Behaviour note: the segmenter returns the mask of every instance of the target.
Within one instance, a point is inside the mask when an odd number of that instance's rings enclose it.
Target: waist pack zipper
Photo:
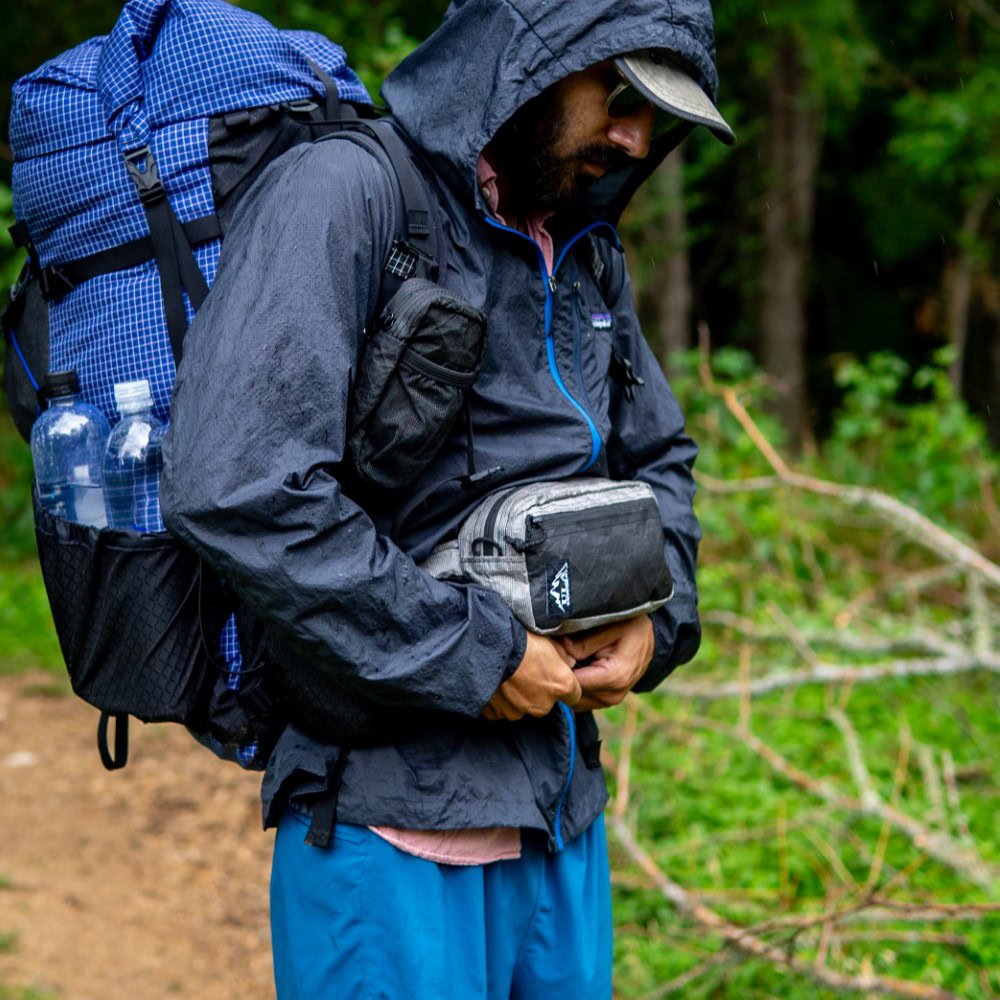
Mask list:
[[[511,490],[506,488],[497,498],[489,509],[484,525],[482,536],[474,541],[484,543],[496,550],[495,554],[503,556],[503,552],[494,539],[494,532],[500,509]]]
[[[407,348],[400,357],[400,365],[437,381],[454,387],[463,388],[471,387],[477,379],[477,373],[470,373],[458,372],[424,358],[412,348]]]

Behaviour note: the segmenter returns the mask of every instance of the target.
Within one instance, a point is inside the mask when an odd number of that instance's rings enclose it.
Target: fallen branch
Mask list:
[[[746,492],[771,491],[784,485],[782,480],[779,476],[756,477],[732,480],[720,479],[696,469],[694,475],[698,484],[713,493],[724,494],[732,494]]]
[[[926,816],[927,823],[932,826],[942,825],[946,819],[943,793],[940,773],[935,761],[933,750],[928,746],[920,744],[917,748],[917,755],[923,775],[925,794],[930,804],[930,808]]]
[[[961,948],[968,946],[968,941],[966,937],[954,933],[895,930],[896,931],[863,931],[846,933],[842,932],[838,934],[838,940],[842,942],[885,942],[889,941],[912,944],[941,944]]]
[[[968,850],[953,837],[942,831],[933,831],[912,817],[884,803],[878,795],[861,799],[846,795],[827,779],[817,780],[799,769],[753,733],[706,718],[685,719],[683,724],[730,735],[742,742],[777,772],[797,786],[822,799],[836,809],[867,816],[891,823],[894,828],[908,837],[916,847],[941,864],[953,870],[991,895],[1000,895],[1000,869],[984,861],[977,852]],[[642,711],[651,715],[660,715],[646,702],[641,702]]]
[[[611,830],[623,848],[637,865],[651,878],[662,895],[681,912],[719,936],[728,944],[749,955],[790,970],[810,980],[832,989],[859,992],[875,992],[882,995],[927,1000],[958,1000],[958,995],[935,986],[871,974],[848,976],[824,966],[817,966],[796,957],[723,918],[713,910],[701,903],[664,873],[631,833],[622,819],[611,817]]]
[[[841,732],[845,747],[849,769],[859,792],[863,804],[870,810],[878,809],[883,802],[872,781],[863,757],[856,731],[844,711],[838,708],[831,708],[827,715]]]
[[[672,694],[697,699],[717,699],[734,697],[748,691],[750,695],[759,696],[786,688],[814,684],[861,683],[893,677],[952,676],[983,669],[993,672],[1000,672],[1000,656],[993,653],[984,656],[971,653],[934,658],[904,659],[875,665],[857,666],[820,662],[804,669],[777,672],[754,679],[746,685],[736,682],[713,684],[705,682],[696,684],[679,683],[668,679],[667,684]]]
[[[885,919],[911,921],[978,920],[995,914],[1000,916],[1000,902],[978,903],[914,903],[887,899],[875,894],[873,901],[876,908],[866,913],[866,919],[876,920]]]
[[[616,792],[613,810],[613,816],[617,819],[621,819],[625,816],[628,804],[630,791],[630,767],[632,746],[635,734],[637,715],[637,699],[635,695],[629,695],[627,699],[627,713],[624,731],[621,742],[621,751],[618,763]]]
[[[871,656],[883,656],[907,653],[924,654],[938,654],[947,650],[950,644],[927,630],[912,631],[898,637],[879,637],[865,638],[843,629],[830,630],[800,629],[800,633],[810,645],[837,649],[841,651]],[[702,623],[729,628],[753,640],[764,642],[787,640],[787,636],[783,629],[759,625],[747,618],[726,611],[707,611],[701,617]],[[900,587],[907,586],[906,580],[897,581]],[[958,571],[951,569],[952,576]]]
[[[867,508],[875,512],[918,544],[942,558],[980,576],[994,587],[1000,590],[1000,567],[910,506],[880,491],[865,487],[845,485],[820,479],[793,471],[769,442],[731,387],[719,387],[714,381],[708,361],[708,327],[703,323],[699,328],[702,350],[701,377],[707,391],[721,398],[781,481],[788,485],[813,493],[836,498],[850,506]]]
[[[730,964],[735,961],[735,956],[726,951],[722,951],[712,956],[706,960],[645,995],[641,1000],[659,1000],[672,994],[679,992],[704,975],[721,965]]]

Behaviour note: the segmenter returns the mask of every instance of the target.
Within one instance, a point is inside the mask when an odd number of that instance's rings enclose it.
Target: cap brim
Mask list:
[[[629,82],[654,105],[680,118],[705,126],[724,143],[731,146],[735,141],[735,134],[700,85],[676,63],[660,53],[647,50],[627,54],[615,60],[617,67]]]

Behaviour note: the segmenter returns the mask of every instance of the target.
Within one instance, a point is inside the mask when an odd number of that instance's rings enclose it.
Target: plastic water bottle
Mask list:
[[[114,388],[115,400],[122,418],[111,434],[104,458],[103,477],[108,526],[115,529],[153,532],[164,531],[159,505],[158,494],[162,463],[162,441],[166,428],[152,413],[153,404],[148,381],[142,380],[116,384]]]
[[[82,399],[77,371],[49,373],[38,396],[49,405],[33,424],[30,440],[37,490],[42,506],[59,518],[99,528],[106,526],[105,502],[102,487],[102,462],[110,431],[109,423],[101,411]]]

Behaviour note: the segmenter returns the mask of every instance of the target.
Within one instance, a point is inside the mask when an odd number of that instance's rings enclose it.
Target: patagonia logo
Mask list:
[[[597,330],[611,330],[613,324],[612,315],[607,313],[593,313],[591,316],[592,327]]]
[[[546,569],[547,599],[547,611],[549,617],[561,616],[568,617],[572,611],[572,599],[570,566],[567,560],[560,563],[550,564]]]

